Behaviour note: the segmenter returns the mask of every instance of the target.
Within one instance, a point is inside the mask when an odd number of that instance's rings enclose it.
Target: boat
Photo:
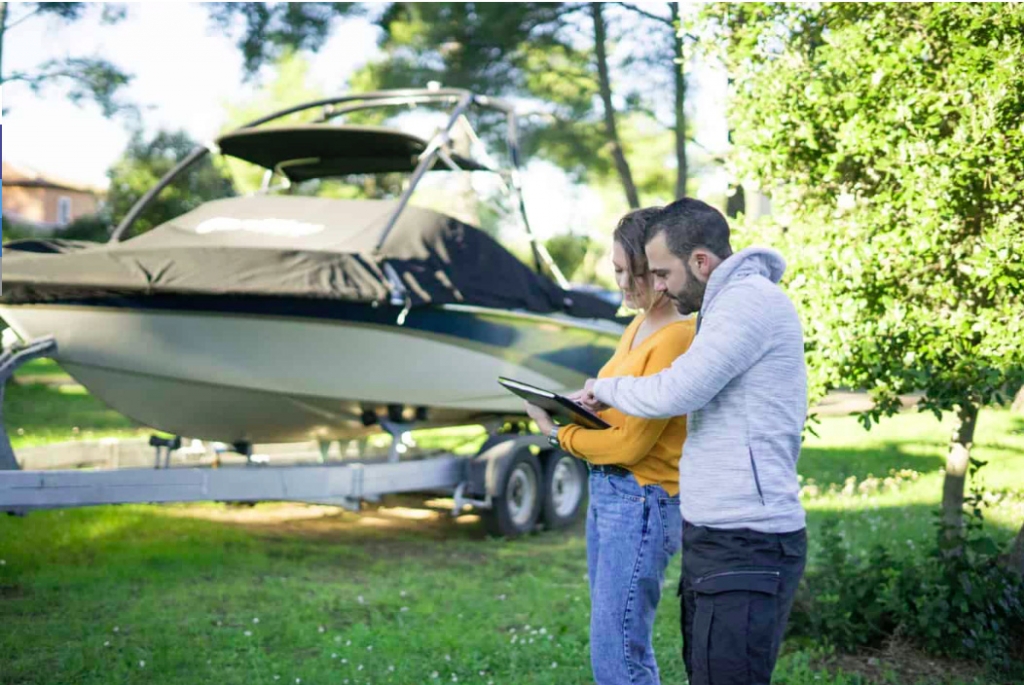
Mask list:
[[[523,417],[523,403],[496,383],[499,375],[554,390],[576,390],[608,360],[623,329],[615,304],[599,294],[571,288],[529,228],[520,187],[516,114],[507,103],[463,90],[431,88],[346,95],[296,105],[260,118],[193,151],[141,198],[103,244],[59,239],[16,241],[4,246],[0,316],[25,342],[52,335],[57,340],[56,362],[96,397],[141,424],[179,436],[237,444],[335,440],[364,436],[392,425],[415,428],[477,424]],[[434,199],[432,209],[411,201],[418,186],[434,174],[494,173],[528,236],[533,264],[524,263],[488,233],[455,217]],[[242,160],[266,170],[261,188],[251,195],[213,200],[136,236],[132,227],[162,190],[212,154]],[[314,197],[297,191],[306,185],[355,174],[388,174],[401,179],[400,192],[373,198]],[[392,107],[411,112],[421,107],[443,110],[446,123],[427,138],[390,126],[348,122],[354,117]],[[506,127],[508,166],[498,166],[468,124],[468,113],[477,111]],[[320,112],[315,122],[293,123],[293,114]]]

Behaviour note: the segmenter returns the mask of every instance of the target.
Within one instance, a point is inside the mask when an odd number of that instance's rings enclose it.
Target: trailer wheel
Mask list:
[[[586,509],[588,493],[588,483],[585,466],[579,459],[563,451],[553,451],[545,461],[543,522],[548,529],[556,529],[566,527],[577,521]]]
[[[542,472],[538,458],[526,449],[520,449],[512,456],[498,490],[500,494],[492,498],[492,508],[484,518],[485,525],[489,534],[506,537],[516,537],[529,532],[535,528],[541,513],[543,503]]]

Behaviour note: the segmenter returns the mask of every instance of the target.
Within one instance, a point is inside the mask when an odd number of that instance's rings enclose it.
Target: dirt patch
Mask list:
[[[876,651],[866,651],[856,654],[838,654],[825,658],[820,665],[833,671],[840,670],[849,674],[858,674],[871,684],[886,685],[893,682],[938,684],[959,681],[969,682],[975,680],[994,684],[1003,682],[986,670],[983,666],[966,661],[946,659],[923,653],[905,644],[893,643],[884,649]],[[1012,681],[1008,678],[1005,683],[1009,685]]]
[[[272,542],[290,543],[303,540],[345,545],[358,545],[363,555],[393,559],[437,557],[454,558],[489,556],[486,551],[438,545],[439,542],[484,541],[487,535],[479,515],[467,514],[453,519],[448,512],[422,508],[403,505],[411,503],[398,500],[356,513],[339,507],[293,503],[259,503],[253,506],[221,505],[171,505],[160,508],[163,515],[204,520],[242,528]]]

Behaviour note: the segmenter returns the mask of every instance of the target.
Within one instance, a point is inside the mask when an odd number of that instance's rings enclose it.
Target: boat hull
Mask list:
[[[0,306],[0,315],[25,340],[53,334],[58,342],[57,362],[104,403],[142,424],[174,434],[217,441],[281,442],[352,437],[379,429],[365,424],[368,411],[382,418],[399,412],[410,421],[418,408],[424,425],[468,424],[495,416],[522,414],[522,402],[496,383],[498,375],[557,390],[578,389],[611,355],[622,328],[615,323],[510,312],[476,307],[445,306],[413,310],[400,326],[396,307],[311,302],[203,301],[182,299],[149,302],[35,304]]]

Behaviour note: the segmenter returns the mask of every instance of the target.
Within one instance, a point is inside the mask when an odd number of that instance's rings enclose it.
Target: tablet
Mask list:
[[[565,397],[541,388],[507,378],[499,377],[498,382],[509,391],[521,397],[531,403],[546,410],[553,418],[558,419],[562,423],[575,423],[585,428],[594,429],[605,429],[611,426],[596,414]]]

